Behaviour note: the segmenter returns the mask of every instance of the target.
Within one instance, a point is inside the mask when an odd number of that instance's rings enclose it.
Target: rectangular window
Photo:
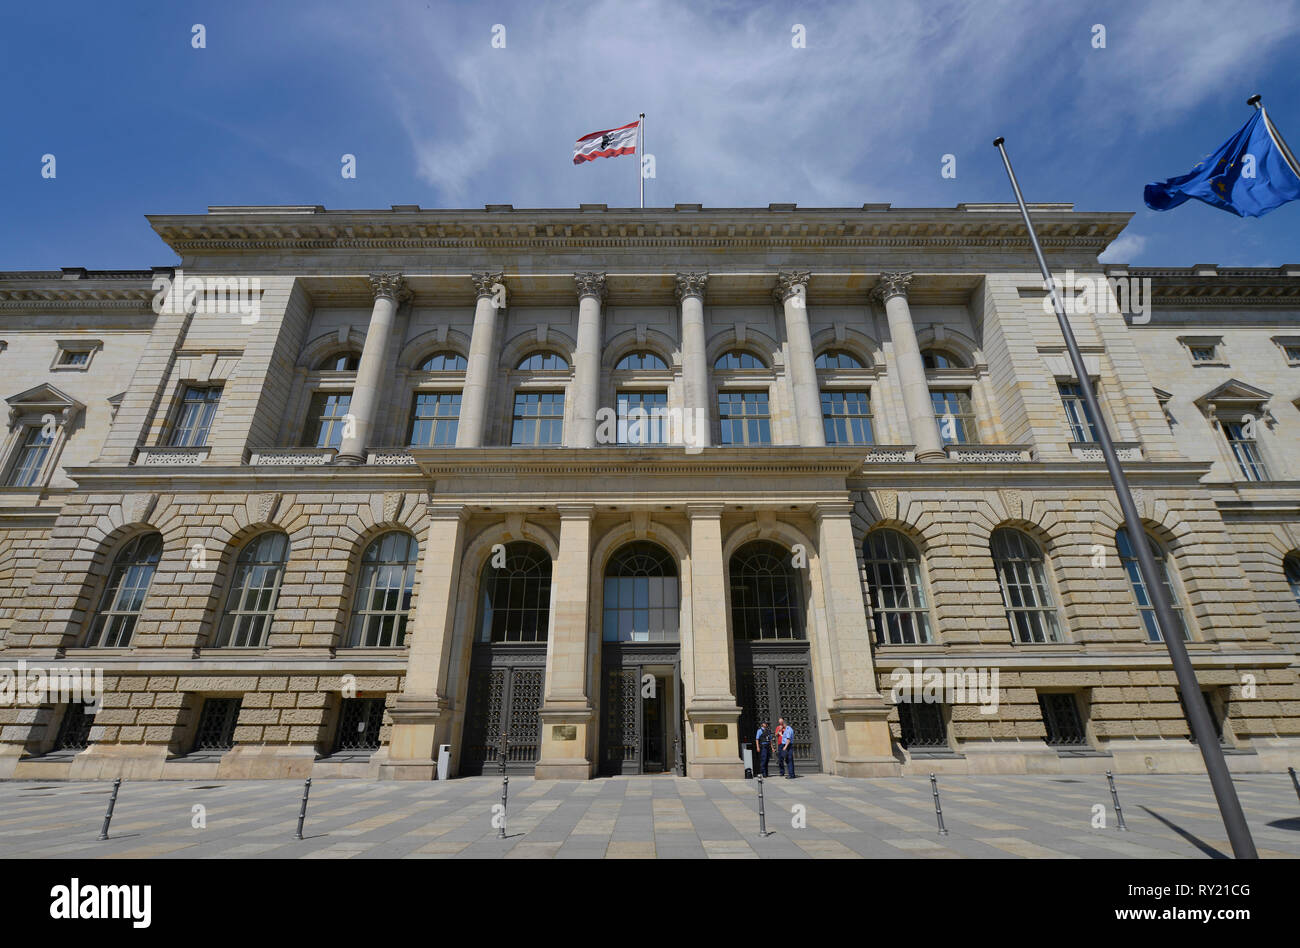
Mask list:
[[[439,393],[416,393],[413,404],[409,444],[413,446],[454,447],[456,443],[461,397],[460,393],[443,392]]]
[[[564,413],[564,392],[520,392],[515,394],[511,445],[535,446],[561,445]]]
[[[1202,690],[1202,698],[1217,737],[1221,744],[1225,743],[1223,732],[1223,722],[1216,711],[1212,697],[1211,692]],[[1180,705],[1184,718],[1187,719],[1187,707],[1180,689],[1178,693]],[[1194,734],[1191,734],[1190,721],[1188,738],[1192,743],[1196,742]]]
[[[223,751],[233,748],[233,736],[242,702],[242,698],[208,698],[203,701],[203,705],[199,719],[193,751]]]
[[[338,448],[341,444],[346,418],[350,409],[351,392],[318,392],[312,396],[302,442],[303,446]]]
[[[1235,459],[1243,475],[1249,480],[1264,481],[1269,479],[1255,439],[1247,436],[1247,428],[1244,422],[1224,422],[1222,426]]]
[[[1098,441],[1095,422],[1084,398],[1081,384],[1074,382],[1058,382],[1058,387],[1071,433],[1072,442],[1094,443]]]
[[[94,715],[87,712],[85,705],[79,702],[73,702],[68,704],[62,719],[52,751],[84,750],[90,745],[90,734],[94,719]]]
[[[825,438],[827,445],[866,445],[874,442],[869,391],[858,391],[823,390],[821,394],[821,400]]]
[[[667,391],[619,391],[617,395],[617,443],[621,445],[636,444],[663,444],[667,442]]]
[[[376,751],[380,746],[380,737],[385,703],[383,698],[344,698],[341,703],[338,728],[335,741],[334,752]]]
[[[1190,354],[1194,362],[1211,362],[1215,360],[1216,356],[1216,347],[1212,346],[1197,345],[1189,347]]]
[[[941,703],[901,702],[897,705],[900,717],[901,745],[909,750],[948,749],[948,744],[945,724]]]
[[[218,406],[222,390],[220,386],[192,387],[183,387],[181,398],[167,444],[173,447],[198,447],[206,445],[212,422]]]
[[[85,366],[89,364],[91,353],[89,350],[70,350],[61,350],[58,361],[58,365],[73,367]]]
[[[1076,695],[1067,693],[1039,693],[1038,699],[1046,733],[1046,743],[1050,746],[1061,746],[1070,747],[1085,746],[1087,742],[1084,724],[1079,713]]]
[[[1289,363],[1300,363],[1300,345],[1285,345],[1284,348],[1285,357]]]
[[[719,416],[722,445],[770,444],[771,440],[768,391],[725,391],[718,394]]]
[[[971,443],[976,433],[975,422],[969,390],[931,390],[931,397],[937,424],[944,444],[964,444]]]
[[[8,477],[8,485],[15,487],[31,487],[37,484],[53,441],[52,437],[46,437],[43,425],[31,425],[27,429]]]

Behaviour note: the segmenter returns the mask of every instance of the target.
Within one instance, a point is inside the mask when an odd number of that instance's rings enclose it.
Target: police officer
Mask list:
[[[788,777],[791,779],[795,778],[794,753],[793,739],[795,730],[781,718],[779,722],[780,732],[779,737],[778,760],[782,777],[786,776],[787,762],[789,770]]]
[[[759,756],[759,771],[764,778],[769,778],[768,769],[772,746],[772,737],[766,720],[760,723],[756,733],[755,746]]]

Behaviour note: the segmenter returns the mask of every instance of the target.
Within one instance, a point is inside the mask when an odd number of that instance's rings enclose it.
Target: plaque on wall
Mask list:
[[[722,724],[706,724],[704,727],[704,739],[709,740],[726,740],[728,736],[728,725]]]
[[[577,730],[576,725],[568,724],[570,725],[552,725],[552,739],[555,741],[576,741],[577,737]]]

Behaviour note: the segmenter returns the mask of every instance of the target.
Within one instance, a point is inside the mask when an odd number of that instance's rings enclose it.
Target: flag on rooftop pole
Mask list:
[[[1256,112],[1245,125],[1214,152],[1202,158],[1189,173],[1160,182],[1149,183],[1144,190],[1144,202],[1151,210],[1169,210],[1193,198],[1243,217],[1260,217],[1283,204],[1300,197],[1300,165],[1263,108],[1260,95],[1254,95],[1247,103],[1256,106]]]
[[[639,154],[642,150],[642,140],[641,136],[644,113],[641,113],[638,120],[618,128],[594,132],[583,136],[576,141],[572,163],[577,165],[600,158],[632,155],[637,157],[638,190],[641,207],[644,208],[644,185],[641,174]]]

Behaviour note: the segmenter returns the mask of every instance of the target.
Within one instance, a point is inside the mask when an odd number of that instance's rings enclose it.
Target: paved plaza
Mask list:
[[[493,824],[493,805],[500,803],[501,781],[488,777],[428,783],[339,780],[313,784],[303,841],[293,839],[303,784],[290,781],[123,782],[107,842],[97,839],[112,784],[12,782],[0,783],[0,857],[473,858],[969,858],[1221,857],[1231,853],[1205,776],[1121,776],[1117,782],[1128,832],[1118,832],[1104,775],[944,777],[939,784],[948,836],[938,836],[929,780],[915,777],[867,780],[820,776],[764,781],[768,838],[760,837],[755,782],[661,777],[626,777],[577,782],[511,777],[507,838]],[[1261,857],[1300,857],[1300,803],[1285,773],[1240,775],[1235,781]],[[1104,806],[1106,828],[1093,828],[1095,805]]]

